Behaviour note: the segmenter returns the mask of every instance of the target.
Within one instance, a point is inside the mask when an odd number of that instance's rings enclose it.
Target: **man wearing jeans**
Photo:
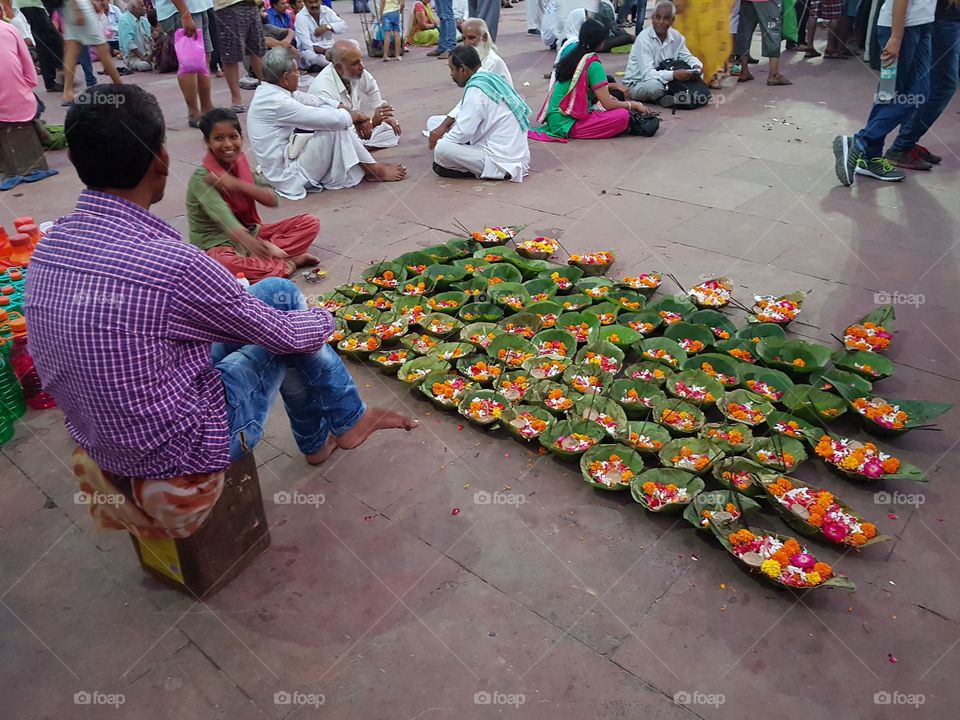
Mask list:
[[[453,10],[453,0],[433,0],[439,20],[439,41],[437,47],[426,55],[442,59],[447,59],[451,50],[455,47],[457,30]]]
[[[885,0],[877,21],[877,43],[882,47],[881,66],[896,65],[896,90],[893,99],[885,102],[875,99],[866,126],[854,136],[837,136],[833,142],[836,175],[843,186],[851,186],[858,174],[889,182],[902,181],[906,175],[883,156],[883,145],[886,137],[892,130],[908,121],[930,92],[931,36],[937,0]]]
[[[73,213],[61,218],[39,243],[31,259],[24,309],[30,328],[30,349],[44,385],[64,412],[68,433],[97,465],[131,490],[128,500],[149,516],[150,483],[176,487],[175,508],[151,518],[180,527],[176,508],[193,506],[220,495],[209,483],[231,463],[258,443],[278,392],[282,396],[295,441],[309,464],[323,463],[335,450],[356,448],[378,429],[417,427],[417,421],[397,413],[365,406],[348,371],[326,342],[335,324],[328,311],[310,307],[292,281],[273,278],[244,290],[225,269],[194,246],[183,242],[175,229],[148,211],[151,205],[162,200],[171,161],[164,144],[165,126],[156,98],[135,85],[99,85],[91,93],[91,101],[72,106],[65,121],[70,158],[85,186]]]

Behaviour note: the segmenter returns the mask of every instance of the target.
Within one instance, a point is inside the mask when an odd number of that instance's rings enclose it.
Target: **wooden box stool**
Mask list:
[[[16,123],[0,123],[0,176],[26,175],[37,169],[48,170],[44,153],[44,149],[34,121]]]
[[[223,491],[203,525],[188,539],[143,539],[130,535],[142,567],[153,576],[199,599],[208,598],[227,584],[270,546],[270,537],[264,510],[255,459],[251,451],[226,469]]]

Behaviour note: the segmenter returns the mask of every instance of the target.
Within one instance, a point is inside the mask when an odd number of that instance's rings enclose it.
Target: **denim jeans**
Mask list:
[[[300,451],[307,454],[321,450],[330,434],[342,435],[357,423],[366,409],[350,374],[332,348],[327,345],[315,353],[276,355],[257,345],[226,345],[218,343],[213,346],[212,357],[214,364],[221,373],[226,398],[231,460],[238,459],[262,438],[265,423],[278,392],[282,397],[293,435]],[[307,306],[304,296],[290,280],[276,278],[268,278],[250,286],[249,292],[264,302],[281,310],[305,310]]]
[[[950,102],[958,86],[960,69],[960,22],[940,20],[934,23],[932,31],[932,63],[929,73],[929,94],[907,121],[901,125],[899,134],[891,147],[891,151],[902,152],[912,150],[919,140],[936,121]]]
[[[647,0],[626,0],[621,6],[617,14],[617,20],[619,24],[625,21],[633,8],[636,7],[635,22],[635,34],[639,35],[643,28],[647,4]]]
[[[442,52],[448,52],[454,48],[456,44],[456,25],[453,10],[452,0],[435,0],[434,5],[436,9],[439,20],[439,40],[437,49]]]
[[[905,27],[897,64],[896,97],[889,103],[874,102],[866,125],[855,137],[857,147],[864,152],[867,159],[882,156],[884,140],[889,133],[909,119],[922,99],[928,96],[930,81],[929,72],[931,60],[931,30],[934,23]],[[881,50],[890,38],[892,28],[877,26],[877,39]]]
[[[90,55],[90,49],[86,46],[81,46],[78,59],[78,63],[83,71],[85,79],[85,85],[88,87],[97,84],[97,77],[93,71],[92,62]]]

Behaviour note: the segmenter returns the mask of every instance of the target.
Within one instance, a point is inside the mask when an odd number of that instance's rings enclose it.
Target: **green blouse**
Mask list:
[[[556,137],[568,137],[570,131],[575,123],[575,119],[562,113],[559,108],[561,101],[569,92],[573,78],[564,82],[556,82],[548,106],[545,125],[547,133]],[[607,84],[607,75],[600,61],[591,63],[587,71],[588,102],[590,106],[596,103],[597,98],[594,92],[594,88]],[[572,42],[560,53],[560,59],[572,51],[577,43]]]
[[[207,168],[199,167],[194,172],[188,184],[186,194],[186,204],[188,224],[188,238],[190,242],[205,251],[224,245],[232,245],[239,255],[247,255],[246,250],[230,239],[230,233],[245,227],[236,217],[219,190],[207,184],[204,179],[209,174]],[[259,173],[254,171],[254,181],[257,186],[270,187],[266,179]],[[256,225],[245,228],[256,237],[260,228]]]

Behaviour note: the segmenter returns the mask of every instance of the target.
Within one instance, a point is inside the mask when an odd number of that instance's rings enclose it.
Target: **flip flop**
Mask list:
[[[246,108],[242,105],[232,105],[231,108],[232,111],[238,114],[244,113],[246,112]]]
[[[18,175],[14,175],[6,178],[0,185],[0,191],[7,191],[13,189],[21,183],[25,181],[25,177]]]
[[[25,183],[32,183],[58,174],[60,172],[55,169],[36,169],[22,178]]]

